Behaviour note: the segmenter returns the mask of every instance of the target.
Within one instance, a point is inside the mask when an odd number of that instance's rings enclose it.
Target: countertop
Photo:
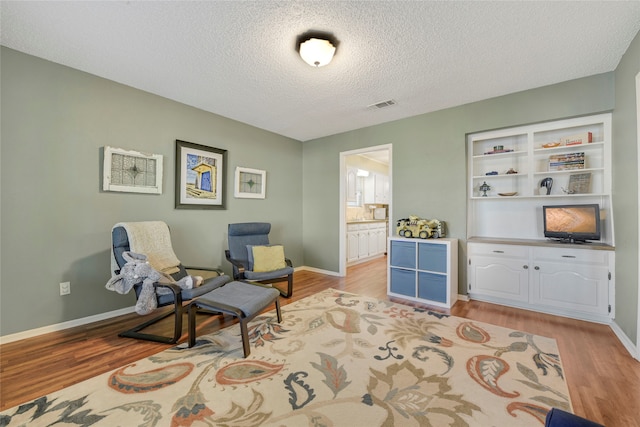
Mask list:
[[[348,219],[347,224],[354,224],[367,223],[386,222],[389,220],[387,219],[363,219],[361,220],[349,220]]]
[[[496,238],[480,237],[469,237],[466,242],[488,243],[497,244],[517,245],[538,246],[547,247],[570,248],[582,249],[601,250],[614,251],[615,247],[608,244],[598,242],[582,243],[568,243],[551,240],[519,239]]]

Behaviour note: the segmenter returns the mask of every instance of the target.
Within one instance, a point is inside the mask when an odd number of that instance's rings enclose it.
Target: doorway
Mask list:
[[[382,208],[386,213],[387,222],[392,216],[392,144],[384,144],[340,153],[340,175],[339,232],[339,276],[346,276],[347,272],[348,245],[347,240],[347,221],[354,219],[352,215],[359,215],[362,220],[378,218]],[[385,230],[385,243],[388,236],[389,226]],[[383,193],[381,187],[386,187]],[[374,189],[377,183],[378,190]]]

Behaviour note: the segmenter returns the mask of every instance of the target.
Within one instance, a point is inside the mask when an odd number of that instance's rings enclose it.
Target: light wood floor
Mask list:
[[[521,310],[475,301],[466,302],[460,301],[449,312],[453,315],[554,338],[557,342],[575,413],[610,427],[640,427],[640,362],[632,358],[608,326]],[[0,376],[0,410],[6,409],[151,355],[170,346],[118,337],[117,333],[142,321],[139,315],[131,314],[95,323],[52,333],[0,346],[1,369]],[[295,272],[295,295],[290,299],[282,299],[282,306],[330,287],[381,299],[386,299],[386,260],[384,258],[350,267],[346,279],[306,271]],[[199,334],[212,332],[234,322],[226,318],[221,321],[219,316],[202,315],[198,322]],[[182,339],[186,340],[186,317]],[[167,323],[160,327],[169,328],[171,324]],[[397,302],[408,302],[392,299]]]

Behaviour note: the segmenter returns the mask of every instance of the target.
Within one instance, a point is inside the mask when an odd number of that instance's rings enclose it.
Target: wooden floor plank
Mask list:
[[[433,309],[457,316],[544,336],[556,338],[575,413],[610,427],[640,427],[640,362],[632,358],[608,326],[476,301],[459,301],[451,310]],[[141,317],[134,313],[90,324],[1,345],[0,350],[0,411],[9,408],[151,355],[171,347],[167,345],[117,337],[118,333],[143,321]],[[294,276],[294,296],[289,299],[281,299],[283,306],[328,288],[332,288],[380,299],[386,299],[386,257],[349,267],[347,277],[336,277],[308,271],[297,271]],[[233,324],[233,318],[198,315],[198,334],[205,334]],[[168,318],[157,329],[165,333],[171,333],[171,324]],[[393,298],[393,301],[420,307],[428,307],[420,304]],[[186,316],[181,339],[186,341]]]

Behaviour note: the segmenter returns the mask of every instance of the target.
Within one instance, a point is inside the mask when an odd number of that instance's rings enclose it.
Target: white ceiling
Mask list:
[[[3,45],[295,139],[303,141],[533,88],[614,70],[640,27],[640,2],[582,1],[437,1],[167,1],[135,1],[33,2],[1,1],[1,41]],[[340,42],[334,61],[325,67],[313,68],[302,61],[295,51],[296,36],[310,29],[333,32]],[[392,99],[397,105],[375,110],[367,106]]]

